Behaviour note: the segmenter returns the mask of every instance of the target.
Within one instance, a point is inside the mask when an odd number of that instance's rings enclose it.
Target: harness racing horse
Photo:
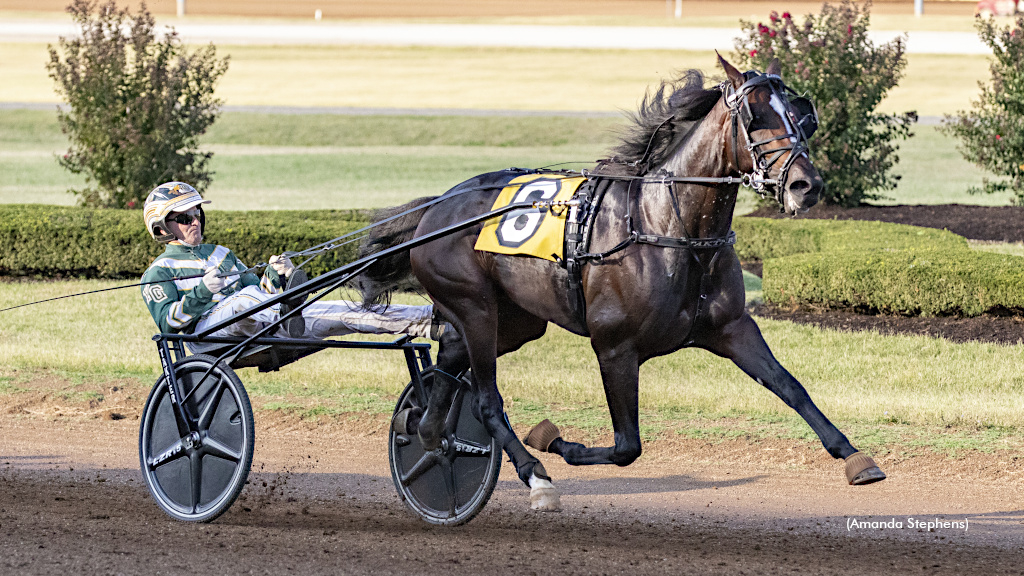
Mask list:
[[[443,335],[427,409],[404,417],[403,429],[417,433],[427,451],[441,446],[445,418],[462,375],[469,369],[477,401],[474,412],[511,459],[520,478],[530,487],[533,508],[558,510],[559,497],[541,463],[525,449],[506,419],[496,377],[496,358],[541,337],[550,321],[578,335],[589,336],[598,360],[614,431],[614,447],[590,447],[562,439],[556,427],[546,419],[525,438],[531,447],[561,455],[569,465],[630,464],[642,454],[638,417],[639,366],[645,361],[687,347],[699,347],[726,358],[800,414],[833,457],[845,459],[849,484],[866,484],[884,479],[886,475],[820,412],[800,383],[776,360],[746,308],[741,266],[734,250],[731,226],[740,183],[773,193],[785,211],[794,215],[816,204],[824,183],[809,158],[806,140],[818,120],[809,101],[797,97],[783,84],[777,60],[763,73],[742,73],[718,56],[729,80],[707,89],[700,71],[689,71],[645,97],[629,131],[615,150],[622,169],[590,178],[605,193],[589,224],[590,252],[580,257],[579,283],[584,309],[574,304],[566,262],[478,251],[473,248],[483,224],[444,236],[401,255],[380,259],[359,282],[366,302],[382,303],[411,272],[455,329]],[[486,213],[512,176],[504,171],[480,175],[449,190],[444,196],[421,199],[376,215],[381,223],[361,249],[364,256]],[[431,201],[423,211],[412,210]]]

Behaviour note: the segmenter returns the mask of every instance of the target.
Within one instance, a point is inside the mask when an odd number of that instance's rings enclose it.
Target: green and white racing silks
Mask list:
[[[251,272],[228,278],[228,285],[217,294],[213,294],[205,285],[202,278],[178,279],[184,277],[204,274],[208,268],[217,267],[221,273],[246,270],[246,266],[228,249],[220,245],[204,244],[194,248],[174,243],[167,245],[165,252],[153,262],[142,278],[142,282],[155,282],[141,287],[142,295],[151,314],[161,332],[191,332],[200,317],[222,300],[247,286],[256,285],[269,294],[281,293],[282,282],[277,272],[268,266],[261,279]]]

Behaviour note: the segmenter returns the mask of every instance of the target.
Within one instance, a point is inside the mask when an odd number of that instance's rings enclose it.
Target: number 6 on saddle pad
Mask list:
[[[561,260],[564,244],[565,224],[567,211],[555,212],[535,208],[514,211],[487,222],[480,234],[474,248],[481,251],[512,255],[527,255],[554,261]],[[555,174],[530,174],[511,178],[491,207],[495,210],[514,203],[537,201],[565,201],[571,199],[586,177],[567,177]]]

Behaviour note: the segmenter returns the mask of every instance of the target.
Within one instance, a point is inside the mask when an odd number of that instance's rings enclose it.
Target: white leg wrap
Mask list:
[[[531,475],[529,482],[531,489],[530,495],[531,509],[541,511],[556,512],[561,511],[560,497],[558,492],[550,481]]]

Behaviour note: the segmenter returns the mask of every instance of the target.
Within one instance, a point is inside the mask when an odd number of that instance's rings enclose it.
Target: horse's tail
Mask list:
[[[419,284],[412,275],[412,271],[409,251],[401,251],[390,256],[380,259],[359,276],[356,284],[362,295],[364,306],[385,305],[390,302],[392,292],[399,289],[412,290],[419,288]],[[433,200],[437,197],[422,197],[400,206],[382,209],[375,212],[370,221],[377,223],[407,211],[411,212],[370,228],[369,235],[360,243],[359,258],[367,257],[384,250],[412,240],[418,225],[426,210],[412,210]]]

